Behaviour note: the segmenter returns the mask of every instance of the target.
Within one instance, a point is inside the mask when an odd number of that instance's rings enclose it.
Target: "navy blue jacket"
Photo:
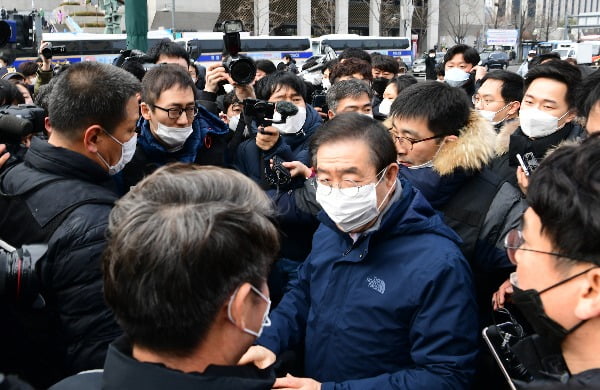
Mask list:
[[[198,105],[198,112],[192,124],[193,131],[184,144],[182,149],[175,152],[170,152],[154,138],[150,130],[148,121],[143,118],[139,119],[138,126],[139,132],[136,152],[132,160],[125,168],[121,174],[116,177],[117,181],[122,180],[125,192],[131,187],[158,168],[172,162],[196,163],[204,165],[216,165],[223,166],[229,163],[225,158],[225,151],[227,139],[230,131],[228,126],[215,115],[207,110],[202,106]]]
[[[272,326],[265,329],[258,343],[278,354],[303,343],[305,348],[305,375],[324,383],[321,389],[468,389],[474,371],[478,334],[477,312],[469,267],[458,246],[460,239],[442,220],[425,199],[407,181],[399,180],[402,185],[402,195],[384,212],[379,229],[362,235],[354,244],[349,234],[341,232],[323,212],[318,215],[322,222],[314,236],[312,252],[299,269],[298,277],[279,305],[271,314]]]
[[[263,184],[261,180],[261,163],[260,165],[261,151],[264,164],[268,165],[271,158],[276,155],[286,161],[300,161],[308,166],[312,166],[309,148],[310,139],[312,135],[322,124],[322,120],[313,107],[307,104],[306,107],[307,116],[302,131],[297,134],[281,134],[276,144],[269,150],[264,152],[256,146],[256,141],[254,137],[242,142],[239,146],[237,151],[235,164],[238,170],[258,183]]]

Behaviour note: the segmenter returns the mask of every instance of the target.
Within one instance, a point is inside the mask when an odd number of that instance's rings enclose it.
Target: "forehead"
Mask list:
[[[456,53],[451,59],[447,61],[447,63],[451,63],[455,65],[464,64],[466,63],[464,59],[463,53]]]
[[[293,88],[289,86],[285,85],[280,85],[276,86],[275,91],[272,93],[271,98],[286,97],[296,96],[300,96],[300,94]]]
[[[338,106],[340,109],[344,107],[353,106],[359,106],[370,105],[371,103],[370,99],[366,93],[363,93],[358,96],[352,96],[343,98],[338,101]]]
[[[188,63],[184,58],[180,57],[167,56],[162,54],[160,54],[156,62],[157,64],[166,63],[177,64],[183,67],[187,70],[188,68]]]
[[[353,168],[360,172],[364,173],[375,169],[369,157],[369,148],[366,142],[362,140],[341,140],[322,144],[318,149],[316,157],[317,161],[317,169],[320,171],[326,171],[332,174]]]
[[[182,105],[190,104],[194,102],[194,93],[191,87],[184,87],[177,85],[172,87],[161,92],[156,101],[157,105],[165,104],[163,105],[174,104],[184,104]]]
[[[538,100],[542,100],[546,99],[555,101],[559,104],[566,104],[566,97],[568,89],[566,84],[556,80],[548,78],[538,78],[532,81],[525,93],[526,97],[534,98]]]
[[[420,139],[431,137],[435,135],[433,132],[431,132],[428,126],[428,120],[425,118],[414,118],[398,117],[394,117],[393,122],[393,131],[398,134],[411,137],[411,138]]]
[[[503,85],[503,81],[492,79],[487,79],[481,86],[478,91],[479,96],[501,96],[501,90]]]

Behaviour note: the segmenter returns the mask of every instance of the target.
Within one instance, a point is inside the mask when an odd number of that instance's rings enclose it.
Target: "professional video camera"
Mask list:
[[[250,98],[244,100],[244,116],[247,121],[254,121],[257,127],[265,127],[270,126],[274,123],[285,123],[288,117],[294,115],[298,112],[298,108],[292,103],[286,101],[274,102],[269,102]]]
[[[34,104],[21,104],[16,106],[7,105],[5,106],[0,106],[0,143],[16,145],[20,144],[23,137],[33,133],[42,133],[45,129],[45,120],[46,114],[44,109]]]
[[[47,59],[52,59],[53,55],[58,54],[62,54],[66,52],[66,48],[64,45],[60,46],[54,46],[49,42],[45,48],[41,51],[42,56]]]
[[[230,20],[222,22],[222,28],[224,33],[223,40],[224,40],[225,54],[223,61],[223,66],[235,82],[241,85],[249,84],[254,80],[256,73],[256,67],[252,59],[239,55],[241,48],[241,44],[240,33],[243,29],[243,23],[239,20]]]
[[[38,244],[30,245],[26,245],[21,248],[16,249],[0,239],[0,298],[6,302],[26,305],[35,304],[39,306],[43,306],[43,300],[39,294],[40,290],[40,281],[37,274],[36,267],[39,260],[43,257],[47,250],[47,245]]]

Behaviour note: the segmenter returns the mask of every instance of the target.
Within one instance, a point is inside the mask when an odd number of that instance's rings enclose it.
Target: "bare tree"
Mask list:
[[[479,24],[483,24],[480,18],[476,11],[481,8],[478,1],[468,0],[448,0],[444,2],[448,5],[448,12],[445,16],[449,31],[453,39],[456,44],[465,43],[465,39],[467,35],[472,29],[473,25]]]
[[[336,8],[334,0],[312,0],[312,25],[314,29],[314,35],[318,36],[322,35],[335,33],[335,16]]]

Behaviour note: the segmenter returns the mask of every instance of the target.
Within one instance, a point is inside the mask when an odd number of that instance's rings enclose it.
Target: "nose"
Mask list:
[[[186,112],[184,111],[178,118],[176,123],[179,125],[186,126],[191,122],[188,118],[188,116]]]
[[[474,105],[475,108],[480,110],[484,108],[483,105],[483,101],[481,100],[479,100],[475,102]]]

